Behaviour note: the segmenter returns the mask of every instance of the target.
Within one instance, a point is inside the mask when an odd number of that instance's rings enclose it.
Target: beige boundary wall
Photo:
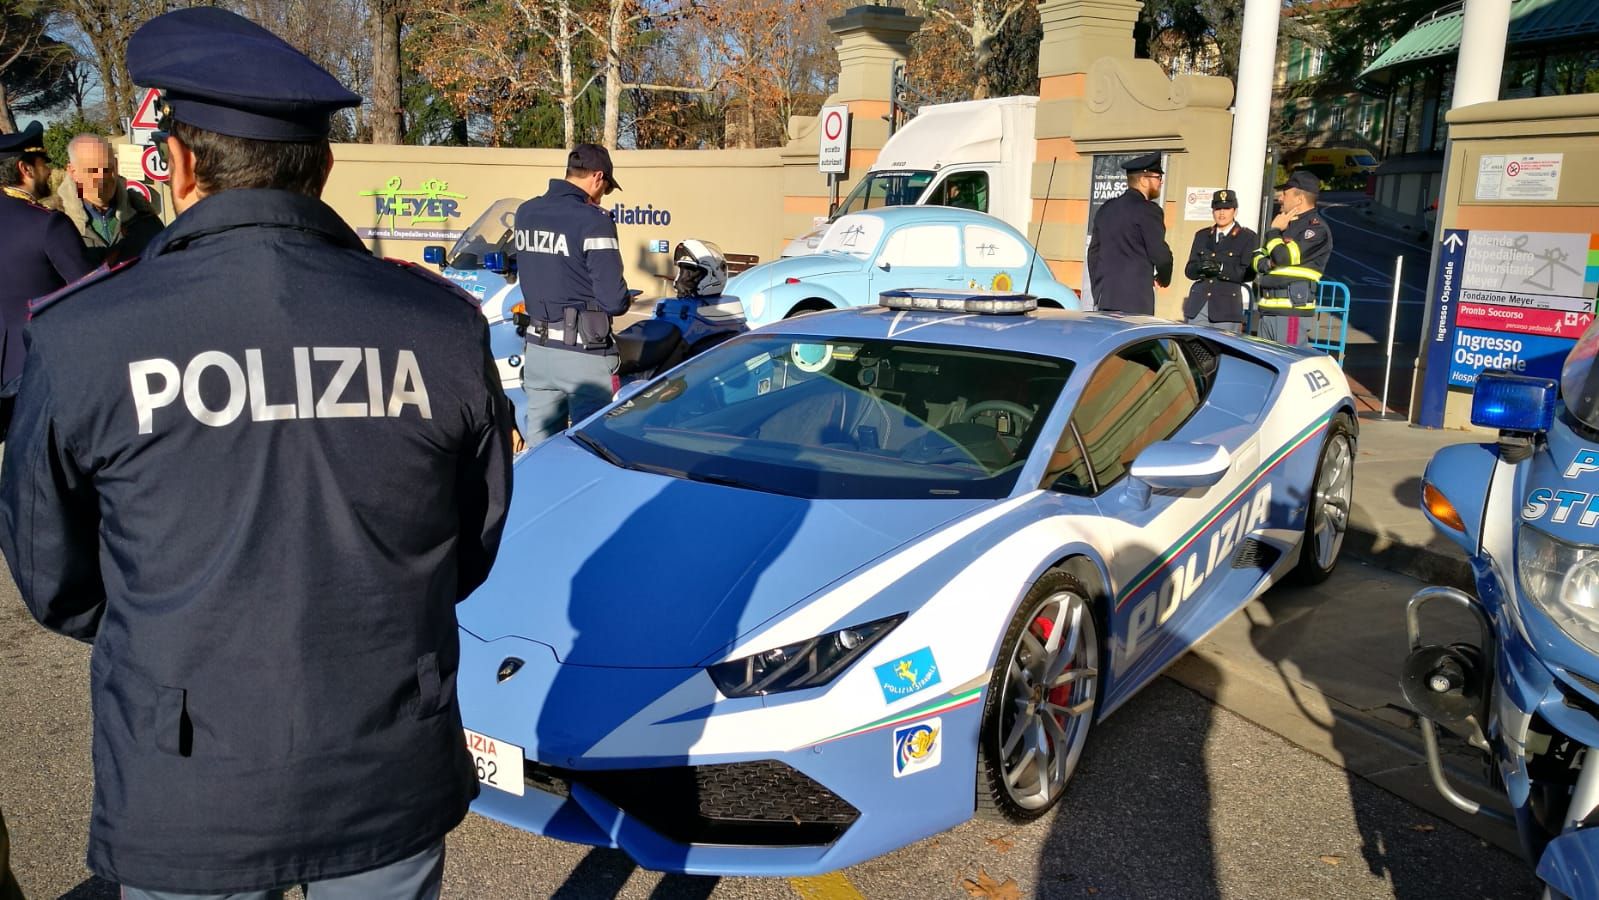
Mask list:
[[[1158,151],[1169,154],[1164,213],[1177,270],[1173,285],[1157,293],[1157,313],[1176,318],[1189,283],[1180,275],[1190,241],[1208,221],[1184,221],[1184,198],[1189,189],[1226,187],[1233,85],[1225,79],[1195,76],[1168,78],[1156,63],[1133,59],[1132,28],[1141,5],[1135,0],[1045,0],[1039,9],[1043,20],[1033,211],[1027,232],[1060,280],[1076,288],[1082,284],[1093,154]],[[626,189],[605,199],[608,208],[616,206],[629,284],[654,297],[666,287],[655,276],[670,276],[670,256],[655,249],[689,238],[711,239],[728,252],[774,259],[785,242],[806,232],[828,211],[827,177],[817,171],[817,118],[797,117],[789,123],[787,146],[767,150],[616,151],[616,176]],[[499,198],[537,196],[563,171],[565,151],[340,144],[325,198],[382,255],[419,261],[427,244],[446,244]],[[847,105],[851,112],[849,170],[841,181],[841,197],[863,176],[887,140],[892,67],[907,56],[908,40],[922,22],[898,8],[858,7],[829,22],[838,38],[839,88],[825,103]]]
[[[1599,269],[1599,216],[1599,93],[1494,102],[1463,107],[1447,113],[1452,147],[1445,168],[1445,192],[1439,211],[1443,234],[1449,229],[1514,233],[1588,235],[1588,259],[1560,259],[1574,271],[1586,270],[1582,295],[1592,313]],[[1558,190],[1550,199],[1479,200],[1479,172],[1484,156],[1513,160],[1529,156],[1546,158],[1560,155]],[[1436,334],[1437,285],[1428,299],[1424,333],[1411,402],[1412,421],[1422,421],[1427,381],[1429,338]],[[1504,279],[1504,290],[1530,297],[1533,303],[1563,302],[1546,300],[1539,270],[1548,260],[1530,252],[1523,261],[1534,267],[1530,276],[1518,272]],[[1463,387],[1447,390],[1441,426],[1448,428],[1469,428],[1472,393]],[[1530,333],[1505,330],[1507,338]],[[1470,260],[1471,239],[1468,234],[1465,253]],[[1434,244],[1435,259],[1446,249]],[[1489,170],[1496,168],[1500,160],[1490,160]],[[1575,337],[1577,332],[1566,329],[1564,336]],[[1450,305],[1459,306],[1457,291]],[[1529,250],[1542,245],[1530,240]]]

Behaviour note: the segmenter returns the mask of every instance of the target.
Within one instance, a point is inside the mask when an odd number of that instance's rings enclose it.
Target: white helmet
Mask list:
[[[727,272],[726,259],[719,247],[712,242],[690,239],[678,244],[674,252],[674,260],[677,270],[674,286],[678,297],[715,297],[721,294],[727,282]]]

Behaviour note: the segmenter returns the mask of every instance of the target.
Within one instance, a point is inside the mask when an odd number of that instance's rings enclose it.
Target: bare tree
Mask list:
[[[401,86],[401,33],[406,0],[370,0],[372,95],[372,143],[398,144],[404,141],[404,115]]]
[[[991,68],[996,40],[1012,19],[1030,4],[1036,4],[1039,0],[970,0],[969,11],[963,8],[959,13],[951,8],[948,0],[922,0],[921,7],[924,13],[942,20],[966,36],[973,51],[977,79],[973,95],[974,99],[983,99],[991,96],[992,86]]]
[[[93,56],[105,95],[108,119],[113,123],[133,114],[133,86],[126,74],[126,51],[128,40],[140,24],[167,10],[167,0],[55,0],[56,9],[81,33]]]
[[[709,94],[715,91],[714,87],[688,86],[626,81],[623,74],[623,59],[642,38],[657,28],[674,23],[693,13],[696,8],[695,0],[671,0],[652,6],[645,6],[638,0],[605,0],[596,14],[587,18],[582,27],[598,41],[601,51],[600,77],[604,84],[604,105],[602,139],[604,145],[614,149],[618,141],[622,94],[625,90],[695,94]]]

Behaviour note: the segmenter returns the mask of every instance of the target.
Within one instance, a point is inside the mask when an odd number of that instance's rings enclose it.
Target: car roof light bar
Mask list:
[[[1029,294],[991,291],[932,289],[903,289],[881,292],[878,304],[884,308],[900,310],[949,312],[986,315],[1023,315],[1038,308],[1037,298]]]

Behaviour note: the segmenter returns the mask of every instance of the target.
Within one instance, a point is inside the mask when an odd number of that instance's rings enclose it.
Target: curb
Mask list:
[[[1382,569],[1410,577],[1429,584],[1454,587],[1470,592],[1475,591],[1476,587],[1469,563],[1462,555],[1443,552],[1428,546],[1409,545],[1396,542],[1389,536],[1376,533],[1358,523],[1352,522],[1346,534],[1342,554]]]

